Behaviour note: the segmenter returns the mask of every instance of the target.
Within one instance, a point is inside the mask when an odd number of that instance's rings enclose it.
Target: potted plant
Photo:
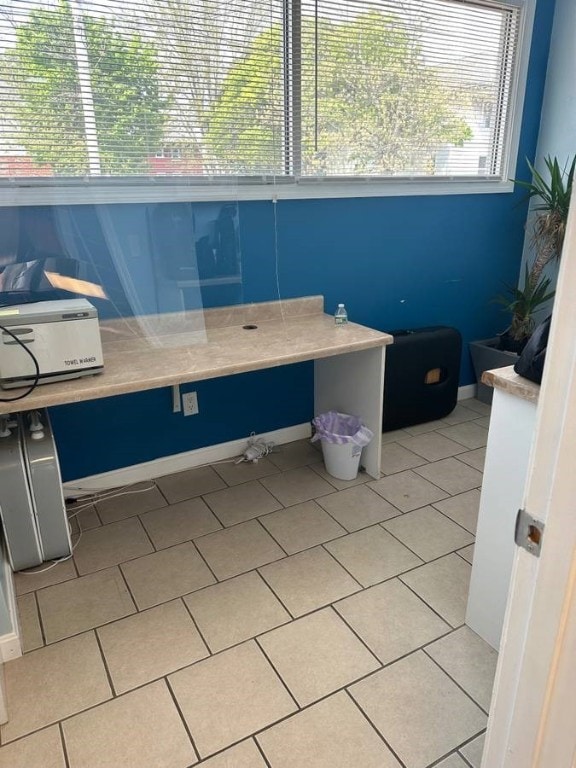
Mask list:
[[[526,264],[522,287],[508,287],[507,293],[494,298],[511,316],[510,325],[495,338],[470,343],[470,348],[478,385],[478,398],[485,402],[492,402],[492,389],[480,383],[483,371],[514,364],[535,328],[535,313],[554,297],[554,291],[550,290],[551,280],[543,274],[544,269],[552,260],[560,258],[566,226],[576,164],[576,155],[568,167],[561,168],[557,158],[548,157],[544,160],[549,176],[548,181],[527,161],[533,180],[529,182],[516,180],[517,184],[527,189],[527,197],[538,202],[531,207],[534,214],[531,245],[534,252],[534,258],[530,267]]]

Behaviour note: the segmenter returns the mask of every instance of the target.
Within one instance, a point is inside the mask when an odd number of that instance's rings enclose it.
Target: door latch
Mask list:
[[[534,556],[539,557],[541,552],[542,542],[544,534],[545,524],[528,513],[526,510],[520,509],[517,515],[515,527],[515,541],[516,545],[523,548]]]

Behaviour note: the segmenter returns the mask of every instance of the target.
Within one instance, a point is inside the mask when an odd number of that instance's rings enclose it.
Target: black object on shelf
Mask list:
[[[388,331],[394,338],[394,343],[386,347],[383,426],[383,432],[389,431],[445,417],[454,409],[457,401],[462,343],[461,335],[457,329],[445,326],[435,326],[406,330]]]

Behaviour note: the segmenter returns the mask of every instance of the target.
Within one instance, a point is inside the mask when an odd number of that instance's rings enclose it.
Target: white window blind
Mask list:
[[[519,40],[519,8],[507,3],[458,0],[142,0],[0,0],[0,183],[103,180],[141,181],[184,178],[191,181],[269,180],[456,177],[502,177],[509,136],[514,77]]]

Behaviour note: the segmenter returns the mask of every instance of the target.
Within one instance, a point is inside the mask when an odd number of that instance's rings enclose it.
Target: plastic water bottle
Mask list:
[[[348,316],[344,303],[339,303],[335,315],[335,325],[338,326],[343,325],[348,323]]]

